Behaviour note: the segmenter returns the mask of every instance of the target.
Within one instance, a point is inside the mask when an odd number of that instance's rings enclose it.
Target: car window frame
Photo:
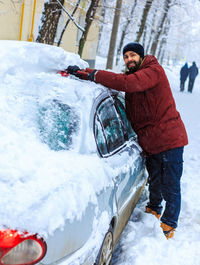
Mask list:
[[[97,149],[100,156],[100,157],[105,158],[109,157],[117,153],[125,147],[129,141],[136,141],[136,137],[132,137],[128,138],[127,135],[129,133],[127,129],[124,125],[123,118],[115,103],[113,104],[119,119],[119,121],[123,129],[123,139],[124,137],[123,143],[113,150],[114,151],[109,152],[108,144],[107,141],[103,125],[101,119],[99,118],[98,111],[99,108],[104,101],[109,98],[113,98],[113,99],[117,98],[123,106],[123,107],[125,111],[125,107],[124,105],[118,97],[120,97],[123,101],[124,99],[124,97],[119,93],[108,93],[103,97],[101,99],[96,106],[94,113],[93,120],[93,133],[95,140]],[[97,141],[95,130],[96,122],[95,123],[96,119],[97,116],[99,120],[98,122],[100,123],[103,133],[104,138],[106,145],[107,152],[106,154],[102,154],[101,150],[99,149],[99,145]]]
[[[125,141],[130,141],[132,139],[135,141],[137,141],[137,136],[131,125],[130,121],[129,121],[125,111],[125,113],[127,120],[129,123],[129,126],[133,132],[133,135],[129,137],[129,131],[127,126],[124,126],[126,125],[122,122],[123,120],[123,118],[118,106],[119,105],[115,105],[116,111],[117,111],[119,116],[120,116],[123,128],[124,128],[124,131]],[[116,95],[112,96],[117,98],[117,99],[123,107],[124,109],[125,110],[125,99],[120,95]],[[119,98],[121,98],[124,102],[124,104],[123,104]]]

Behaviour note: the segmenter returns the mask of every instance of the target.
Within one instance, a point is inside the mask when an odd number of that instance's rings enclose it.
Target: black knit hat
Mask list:
[[[134,42],[131,42],[124,46],[123,51],[123,55],[128,51],[132,51],[138,54],[139,56],[140,54],[140,57],[144,58],[144,49],[142,45],[138,43]]]

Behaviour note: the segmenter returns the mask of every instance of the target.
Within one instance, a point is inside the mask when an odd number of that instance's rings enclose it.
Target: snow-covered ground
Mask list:
[[[154,216],[144,213],[144,211],[148,196],[148,192],[147,188],[133,213],[127,226],[119,242],[115,251],[112,263],[114,265],[142,265],[146,264],[151,265],[200,265],[200,178],[200,118],[199,114],[200,110],[200,76],[197,77],[192,94],[187,93],[187,82],[185,88],[185,92],[179,93],[179,73],[181,65],[164,68],[170,82],[177,107],[185,124],[189,140],[189,145],[185,147],[184,154],[184,170],[182,178],[182,207],[177,230],[173,239],[168,240],[164,237],[160,227],[160,222]],[[100,64],[103,65],[102,59]]]

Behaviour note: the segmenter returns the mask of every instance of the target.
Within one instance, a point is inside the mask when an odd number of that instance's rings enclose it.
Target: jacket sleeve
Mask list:
[[[158,67],[147,67],[149,68],[142,69],[132,74],[127,75],[125,74],[117,74],[112,72],[101,70],[97,71],[95,78],[95,82],[103,85],[109,88],[117,90],[131,93],[132,92],[138,92],[147,90],[155,86],[159,81],[162,75],[163,78],[164,71],[162,68]]]

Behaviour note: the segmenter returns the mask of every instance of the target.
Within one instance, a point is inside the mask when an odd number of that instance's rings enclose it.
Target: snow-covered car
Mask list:
[[[57,71],[65,68],[70,64],[77,64],[81,67],[88,66],[77,55],[66,52],[60,48],[42,44],[8,41],[0,41],[1,52],[0,57],[0,113],[2,118],[0,126],[1,143],[0,148],[1,155],[0,164],[0,265],[51,264],[61,263],[65,264],[110,264],[113,251],[122,232],[125,227],[134,208],[142,193],[147,177],[144,158],[136,136],[125,114],[124,95],[88,81],[82,81],[70,76],[62,77]]]

